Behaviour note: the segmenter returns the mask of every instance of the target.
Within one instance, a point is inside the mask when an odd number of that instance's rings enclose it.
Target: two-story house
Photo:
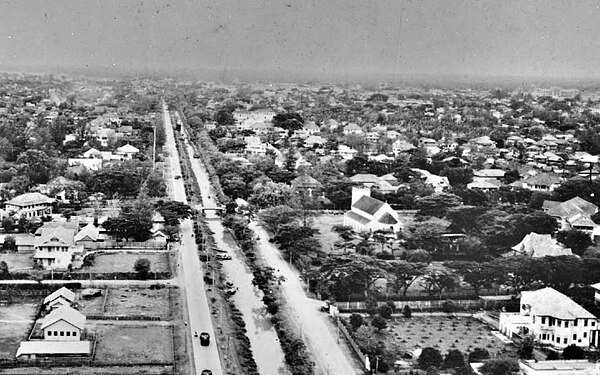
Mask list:
[[[83,246],[75,243],[74,239],[79,227],[67,226],[58,226],[44,226],[37,230],[39,234],[36,236],[35,245],[35,253],[33,258],[45,268],[54,269],[68,269],[70,265],[73,266],[73,262],[80,261],[84,252]]]
[[[52,214],[52,208],[54,201],[56,200],[47,196],[37,192],[27,193],[18,196],[13,199],[6,202],[5,208],[8,213],[12,212],[17,218],[23,216],[29,219],[39,217],[47,216]]]
[[[563,294],[552,288],[548,287],[535,291],[523,291],[520,296],[520,313],[500,313],[500,332],[509,337],[516,335],[532,335],[536,343],[549,346],[561,350],[572,344],[583,347],[598,346],[599,341],[598,320],[595,316]]]

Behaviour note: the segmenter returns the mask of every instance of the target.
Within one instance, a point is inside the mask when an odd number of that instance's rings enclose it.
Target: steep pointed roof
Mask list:
[[[61,320],[63,320],[80,329],[83,330],[85,325],[86,316],[71,307],[67,305],[64,305],[53,311],[44,318],[42,324],[41,329],[44,329],[49,326]]]
[[[564,255],[573,255],[570,249],[560,246],[554,238],[552,238],[550,234],[539,234],[532,232],[523,238],[523,240],[518,244],[511,248],[520,254],[532,257],[559,256]]]
[[[520,302],[523,305],[530,305],[533,313],[539,316],[548,316],[564,320],[585,319],[595,319],[595,316],[565,295],[549,287],[534,291],[523,291]]]
[[[352,207],[371,215],[373,215],[383,207],[386,203],[374,198],[369,196],[363,195],[360,199],[353,204]]]
[[[43,303],[46,304],[53,301],[58,298],[62,297],[71,302],[75,301],[75,293],[64,286],[49,295],[45,298]]]

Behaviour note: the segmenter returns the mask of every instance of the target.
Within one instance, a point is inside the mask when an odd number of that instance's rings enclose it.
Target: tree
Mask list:
[[[436,349],[432,347],[425,347],[422,351],[418,359],[418,365],[420,369],[425,370],[433,366],[434,367],[439,368],[443,361],[443,358],[440,352]]]
[[[279,206],[268,208],[261,211],[258,215],[261,222],[270,232],[275,232],[279,226],[285,225],[289,225],[295,223],[300,217],[298,211],[286,205]]]
[[[519,364],[516,359],[508,358],[497,358],[486,361],[479,369],[479,372],[485,375],[510,375],[514,372],[519,371]]]
[[[292,198],[293,194],[292,188],[285,184],[281,183],[268,182],[263,183],[259,183],[254,186],[253,191],[249,198],[249,202],[261,209],[272,207],[280,206],[290,202]]]
[[[387,304],[381,306],[378,311],[380,316],[385,319],[389,319],[392,317],[393,309],[392,307]]]
[[[9,269],[8,264],[4,261],[0,261],[0,279],[7,279],[9,276]]]
[[[349,318],[349,322],[352,327],[356,330],[357,329],[364,324],[364,320],[361,314],[353,313]]]
[[[522,341],[517,351],[517,353],[520,359],[533,359],[534,342],[533,338],[529,336]]]
[[[379,314],[372,318],[371,325],[377,329],[377,331],[381,331],[381,330],[386,328],[387,327],[387,323],[385,319],[380,315]]]
[[[584,349],[574,344],[571,344],[564,349],[562,354],[564,359],[566,360],[585,359],[585,353]]]
[[[2,218],[2,227],[4,230],[4,231],[8,233],[13,231],[15,226],[14,218],[10,216],[9,216]]]
[[[144,192],[150,197],[163,197],[167,195],[167,188],[166,184],[164,180],[156,170],[152,170],[148,175],[144,183],[143,188]]]
[[[422,278],[424,283],[425,288],[431,296],[437,293],[440,299],[444,290],[453,290],[457,286],[458,282],[456,275],[444,269],[430,267],[425,270],[425,273]]]
[[[413,263],[427,263],[431,262],[431,255],[428,251],[421,249],[417,249],[417,250],[410,252],[408,256],[407,257],[407,261]]]
[[[235,119],[233,115],[232,111],[233,110],[226,108],[218,110],[215,114],[214,119],[217,123],[217,124],[222,126],[235,124]]]
[[[140,195],[132,204],[123,206],[121,213],[117,218],[108,218],[102,225],[107,231],[111,235],[115,236],[118,240],[123,238],[128,239],[132,238],[134,241],[143,242],[149,239],[152,234],[151,230],[153,225],[152,220],[154,212],[154,208],[152,204],[145,195]]]
[[[453,369],[463,367],[465,367],[465,358],[461,351],[456,349],[451,349],[446,355],[444,359],[444,367],[447,369]]]
[[[472,352],[469,353],[468,358],[469,363],[478,362],[482,362],[482,361],[490,358],[490,354],[489,353],[485,348],[477,347],[475,348],[474,348]]]
[[[409,305],[405,305],[402,312],[404,317],[407,318],[411,318],[412,316],[412,310]]]
[[[17,251],[16,241],[14,236],[10,236],[10,235],[5,237],[3,245],[3,250],[6,251],[13,251],[11,252]]]
[[[462,199],[457,195],[446,193],[434,193],[432,195],[417,199],[416,203],[418,211],[418,215],[423,216],[434,216],[440,218],[444,217],[448,209],[458,206],[462,204]]]
[[[37,150],[28,150],[19,155],[16,162],[19,166],[19,170],[20,174],[26,176],[34,184],[42,184],[48,182],[52,171],[54,167],[54,161],[45,152]]]
[[[151,262],[146,258],[139,258],[141,259],[137,259],[134,265],[134,271],[138,273],[138,277],[142,280],[146,280],[150,272],[151,264]]]
[[[355,234],[355,233],[352,227],[343,225],[335,225],[332,227],[332,231],[338,234],[339,237],[343,240],[344,244],[344,251],[346,251],[349,240],[350,241],[354,238]]]
[[[159,200],[156,205],[156,209],[163,217],[165,221],[165,225],[178,225],[181,220],[189,218],[193,215],[193,211],[191,207],[185,203],[176,201],[165,201]]]
[[[356,331],[353,336],[356,343],[364,354],[371,355],[379,355],[383,354],[384,346],[383,342],[375,340],[375,333],[373,327],[362,325]]]
[[[568,230],[566,231],[560,231],[556,234],[556,238],[559,242],[563,243],[566,247],[571,248],[572,252],[577,255],[582,255],[588,247],[592,245],[593,243],[590,237],[587,233],[577,230]]]
[[[392,286],[396,292],[402,291],[402,295],[405,296],[409,287],[420,277],[424,274],[426,264],[422,263],[412,263],[405,261],[394,261],[388,263],[387,272],[394,277],[393,278]]]
[[[407,226],[407,240],[411,248],[423,248],[427,250],[435,250],[440,244],[441,235],[447,232],[447,228],[451,225],[449,221],[435,217],[431,217],[423,221],[415,221]]]
[[[282,128],[282,129],[287,130],[290,135],[294,132],[293,131],[301,129],[304,123],[302,116],[300,114],[291,112],[281,113],[277,114],[273,117],[272,122],[274,126]]]

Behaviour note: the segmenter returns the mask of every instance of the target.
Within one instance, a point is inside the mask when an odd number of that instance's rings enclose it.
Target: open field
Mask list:
[[[168,318],[170,314],[169,299],[169,289],[167,288],[153,290],[145,288],[120,288],[118,289],[109,289],[108,299],[106,307],[106,315],[127,315],[150,316],[155,316],[163,318]]]
[[[429,316],[423,317],[418,316],[409,319],[403,318],[397,318],[388,322],[388,327],[379,334],[376,334],[378,340],[383,340],[387,349],[393,349],[398,360],[405,353],[412,353],[417,349],[428,347],[433,347],[437,349],[444,355],[451,349],[458,349],[463,353],[467,353],[478,347],[487,349],[491,356],[516,352],[515,348],[509,344],[505,344],[493,334],[489,327],[480,321],[470,317]]]
[[[18,345],[24,337],[35,312],[37,304],[31,303],[26,303],[22,304],[12,304],[0,307],[0,359],[14,359]]]
[[[69,374],[70,375],[138,375],[142,374],[147,375],[162,375],[173,374],[174,372],[171,366],[142,366],[140,365],[131,367],[119,366],[97,367],[26,367],[7,369],[2,369],[2,374],[13,375],[29,375],[33,374],[40,375]]]
[[[173,340],[171,327],[167,326],[153,326],[149,324],[143,326],[114,324],[116,325],[97,325],[96,332],[98,341],[95,360],[101,363],[111,363],[120,364],[133,363],[148,364],[152,363],[159,364],[173,364]]]
[[[23,271],[26,269],[31,269],[33,264],[32,261],[32,254],[7,253],[0,253],[0,261],[3,261],[7,263],[10,271],[17,271],[15,270]]]
[[[334,243],[340,240],[338,234],[332,231],[332,227],[336,225],[343,225],[343,215],[323,214],[325,215],[320,215],[314,219],[313,227],[319,229],[320,233],[314,237],[321,243],[321,248],[324,252],[329,253],[336,252],[333,248]]]
[[[132,253],[126,253],[122,252],[106,254],[97,254],[93,266],[83,268],[86,272],[101,273],[126,272],[134,272],[134,264],[138,259],[145,258],[151,262],[150,270],[153,272],[165,272],[169,271],[168,255],[166,251],[164,252]]]
[[[0,359],[14,359],[19,344],[23,339],[30,324],[26,322],[20,323],[5,323],[0,321]]]
[[[166,319],[170,317],[169,296],[170,292],[168,288],[158,289],[127,287],[121,288],[110,288],[108,291],[108,298],[106,304],[106,310],[103,315],[114,315],[120,316],[124,315],[137,316],[151,316]],[[102,315],[102,306],[106,293],[106,289],[102,289],[102,296],[95,297],[90,299],[79,299],[80,311],[87,315]]]

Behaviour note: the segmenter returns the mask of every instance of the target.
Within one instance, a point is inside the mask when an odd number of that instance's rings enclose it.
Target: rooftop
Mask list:
[[[532,313],[539,316],[548,316],[565,320],[584,319],[595,319],[595,316],[565,295],[550,287],[548,287],[535,291],[522,291],[520,304],[527,304],[532,306]]]

